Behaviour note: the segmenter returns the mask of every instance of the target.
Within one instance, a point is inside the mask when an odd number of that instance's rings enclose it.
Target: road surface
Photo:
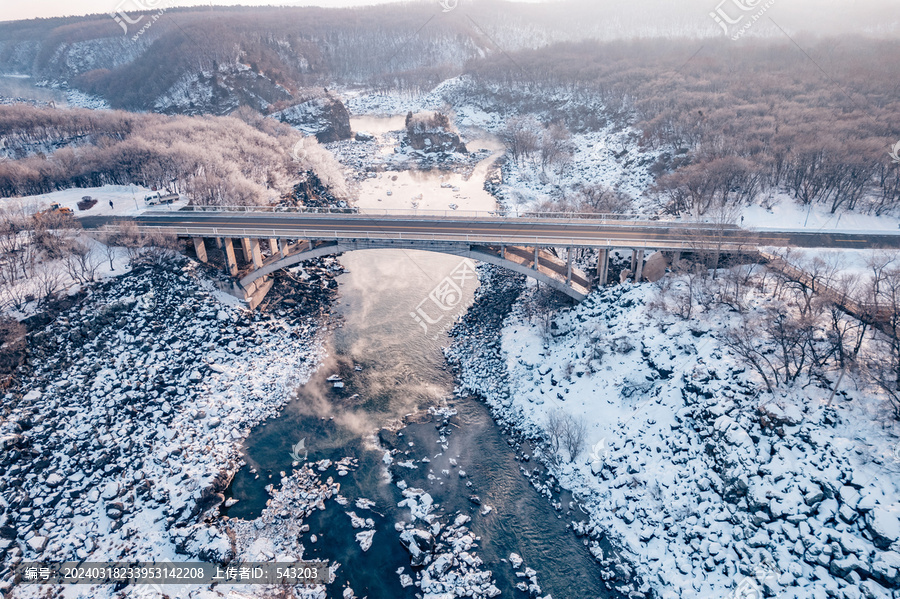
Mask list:
[[[861,249],[900,248],[900,232],[796,231],[753,230],[696,223],[672,223],[664,221],[595,221],[582,219],[468,218],[393,216],[370,216],[362,214],[246,213],[186,212],[149,212],[134,219],[140,227],[164,228],[183,236],[229,236],[236,237],[327,238],[414,239],[526,245],[597,247],[601,246],[682,249],[717,247],[728,249],[766,247],[837,248]],[[82,219],[86,227],[108,223],[110,219]]]

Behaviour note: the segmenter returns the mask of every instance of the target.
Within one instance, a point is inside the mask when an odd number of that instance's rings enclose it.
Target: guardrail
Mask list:
[[[441,233],[411,233],[380,231],[356,231],[291,229],[283,228],[275,229],[231,227],[189,227],[139,226],[140,231],[165,233],[186,237],[281,238],[324,241],[329,240],[416,241],[462,243],[485,245],[529,245],[565,247],[625,247],[639,249],[656,249],[700,251],[704,250],[703,244],[695,240],[681,241],[653,240],[637,237],[630,239],[605,239],[578,237],[556,237],[525,235],[488,235]],[[714,249],[718,251],[746,251],[755,247],[749,242],[714,242]]]
[[[697,221],[667,220],[651,219],[645,215],[634,213],[545,212],[535,211],[516,212],[499,210],[491,211],[455,209],[440,210],[428,209],[392,209],[345,207],[341,208],[329,207],[238,206],[213,206],[194,205],[181,208],[178,212],[290,214],[325,215],[396,216],[413,216],[422,217],[435,216],[465,218],[489,218],[522,219],[533,218],[567,220],[630,221],[659,223],[669,226],[689,226],[694,227],[711,225],[720,228],[738,228],[732,224],[722,225]]]
[[[876,303],[867,302],[850,296],[845,292],[833,287],[822,281],[816,280],[805,271],[790,263],[780,256],[766,252],[760,252],[761,256],[767,260],[769,267],[779,271],[788,278],[797,282],[817,293],[821,294],[837,305],[841,306],[851,314],[862,319],[868,319],[878,322],[886,322],[890,315],[890,310],[887,306]]]

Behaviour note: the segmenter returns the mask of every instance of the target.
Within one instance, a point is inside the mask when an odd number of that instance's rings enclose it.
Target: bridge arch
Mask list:
[[[288,252],[270,257],[259,267],[244,275],[238,282],[244,290],[253,290],[263,278],[279,270],[293,266],[307,260],[354,251],[378,249],[409,249],[454,255],[493,264],[530,277],[547,285],[578,301],[585,299],[590,291],[591,282],[588,276],[571,265],[571,261],[562,261],[547,250],[517,246],[481,246],[457,242],[429,242],[425,244],[417,241],[397,240],[344,239],[336,241],[302,241],[290,247]]]

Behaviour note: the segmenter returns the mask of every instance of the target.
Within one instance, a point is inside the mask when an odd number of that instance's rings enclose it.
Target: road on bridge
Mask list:
[[[718,226],[701,223],[675,223],[664,221],[630,221],[541,218],[472,218],[396,216],[371,216],[363,214],[343,214],[186,212],[147,213],[134,219],[140,227],[164,228],[185,236],[234,236],[309,238],[355,237],[375,239],[426,239],[528,245],[596,247],[602,246],[671,249],[686,249],[727,245],[734,249],[740,246],[748,249],[766,246],[778,247],[871,249],[880,248],[900,248],[900,233],[882,232],[759,230],[742,229],[734,226]],[[86,226],[101,224],[85,222]]]

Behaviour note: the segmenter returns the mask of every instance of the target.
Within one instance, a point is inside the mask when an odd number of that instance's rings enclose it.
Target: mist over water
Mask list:
[[[452,390],[452,377],[445,369],[440,347],[447,339],[442,328],[433,328],[427,334],[410,315],[440,281],[458,267],[462,258],[427,252],[396,250],[369,250],[348,253],[340,258],[347,272],[339,277],[340,299],[335,308],[339,323],[328,342],[328,356],[317,372],[280,414],[254,430],[245,445],[245,465],[234,478],[229,492],[241,502],[223,512],[232,517],[254,518],[261,512],[269,495],[263,490],[266,484],[279,484],[278,472],[291,470],[293,445],[304,438],[310,460],[335,459],[354,454],[364,446],[371,446],[371,437],[381,427],[396,425],[405,415],[438,403]],[[477,284],[470,280],[456,309],[443,317],[448,321],[470,305]],[[345,386],[337,388],[327,379],[337,374]]]

